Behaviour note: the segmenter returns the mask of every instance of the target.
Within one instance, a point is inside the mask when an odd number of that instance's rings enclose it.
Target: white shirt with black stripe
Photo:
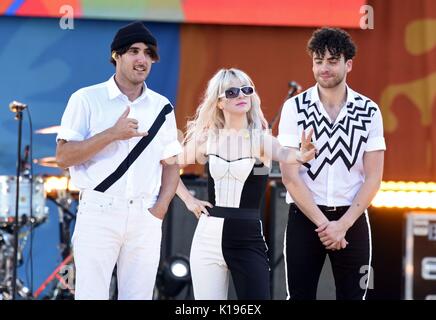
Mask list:
[[[315,158],[300,167],[299,172],[301,177],[313,194],[314,200],[317,205],[334,206],[345,206],[350,205],[364,182],[363,154],[367,152],[386,149],[385,140],[383,134],[383,127],[382,116],[378,105],[368,98],[354,91],[347,86],[347,100],[333,124],[320,99],[317,84],[307,90],[294,97],[287,100],[283,107],[279,127],[278,139],[283,146],[299,148],[302,131],[313,127],[314,131],[312,139],[319,153]],[[293,202],[292,198],[288,192],[286,198],[287,203]]]
[[[130,102],[127,96],[120,91],[112,76],[108,81],[81,89],[72,94],[62,118],[61,127],[56,139],[63,139],[69,141],[83,141],[113,126],[129,105],[130,107],[128,118],[138,119],[139,124],[138,132],[143,132],[149,130],[154,121],[165,105],[170,104],[167,98],[144,86],[142,94],[135,101]],[[161,184],[162,167],[160,160],[172,157],[180,153],[182,149],[177,139],[177,131],[174,110],[166,116],[165,121],[155,137],[122,177],[111,186],[105,193],[111,195],[128,198],[145,197],[152,200],[150,206],[157,199]],[[127,156],[142,137],[134,137],[127,140],[118,140],[111,143],[87,161],[79,165],[69,168],[73,184],[80,189],[93,189],[112,173]]]

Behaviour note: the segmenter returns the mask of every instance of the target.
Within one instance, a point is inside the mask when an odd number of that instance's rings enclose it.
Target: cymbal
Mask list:
[[[38,164],[39,165],[47,167],[51,167],[58,168],[57,162],[56,161],[56,157],[43,157],[45,158],[35,159],[34,158],[34,163]]]
[[[55,125],[57,126],[52,126],[36,130],[35,133],[40,134],[56,134],[58,133],[60,129],[60,125]]]

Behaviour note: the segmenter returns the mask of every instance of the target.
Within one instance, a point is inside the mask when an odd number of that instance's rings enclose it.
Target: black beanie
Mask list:
[[[143,23],[139,21],[136,21],[125,26],[118,30],[112,42],[111,47],[111,52],[118,49],[132,44],[138,42],[143,42],[147,44],[152,45],[157,47],[157,42],[156,40],[149,30],[145,27]]]

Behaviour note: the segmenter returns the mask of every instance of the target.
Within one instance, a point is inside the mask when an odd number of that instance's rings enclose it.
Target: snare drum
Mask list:
[[[16,190],[16,176],[0,176],[0,225],[6,225],[15,222]],[[45,206],[45,200],[44,183],[43,178],[39,176],[35,176],[33,180],[33,189],[32,193],[33,209],[33,216],[38,224],[42,222],[48,217],[48,207]],[[30,216],[30,180],[26,177],[20,177],[19,182],[19,207],[18,214],[20,223],[24,223]]]

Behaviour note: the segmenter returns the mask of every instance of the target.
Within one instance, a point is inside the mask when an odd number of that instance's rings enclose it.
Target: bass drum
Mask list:
[[[16,176],[0,176],[0,226],[4,227],[12,225],[15,220],[16,194]],[[44,179],[40,176],[35,176],[33,180],[32,200],[33,204],[33,211],[32,213],[36,224],[39,224],[45,221],[48,216],[48,207],[46,207],[46,201],[44,187]],[[24,224],[28,222],[30,217],[31,199],[31,194],[30,179],[26,177],[19,177],[19,206],[18,215],[20,224]]]

